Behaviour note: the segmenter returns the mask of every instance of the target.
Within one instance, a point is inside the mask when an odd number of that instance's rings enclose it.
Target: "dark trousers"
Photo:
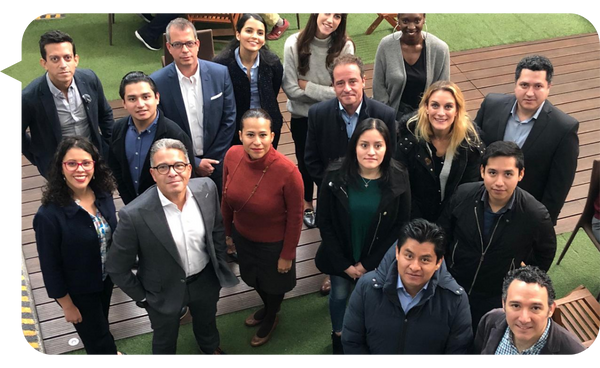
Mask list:
[[[186,291],[181,306],[188,305],[192,318],[192,329],[199,347],[205,354],[212,354],[220,344],[220,339],[216,324],[217,303],[221,287],[211,262],[199,274],[196,280],[186,285]],[[149,305],[147,309],[153,331],[152,354],[175,354],[180,323],[178,310],[169,316],[158,312]]]
[[[104,283],[104,288],[101,292],[87,294],[75,295],[70,295],[74,304],[79,310],[82,317],[82,322],[73,325],[82,341],[87,354],[116,354],[117,350],[113,337],[109,330],[108,316],[111,296],[113,289],[113,284],[108,275]]]
[[[501,295],[497,295],[491,296],[487,295],[483,295],[472,292],[469,296],[469,301],[471,313],[473,331],[475,335],[479,323],[481,319],[485,314],[493,309],[502,307],[502,299]]]
[[[170,21],[174,19],[183,15],[184,14],[155,14],[155,15],[151,22],[144,25],[138,31],[144,37],[151,41],[156,42],[163,42],[160,39],[161,35],[166,32],[166,28]]]
[[[304,159],[308,128],[308,117],[296,118],[292,117],[290,121],[290,129],[295,147],[295,153],[298,164],[298,168],[302,176],[304,187],[304,200],[308,202],[312,203],[314,191],[313,181],[305,165],[305,161]]]

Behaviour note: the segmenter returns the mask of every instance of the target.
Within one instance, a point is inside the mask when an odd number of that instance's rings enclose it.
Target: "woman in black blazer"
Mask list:
[[[104,268],[106,253],[111,244],[111,238],[117,224],[115,209],[112,194],[116,186],[112,175],[94,145],[82,137],[67,137],[59,145],[50,168],[47,183],[43,190],[42,204],[35,216],[33,221],[40,264],[48,296],[55,299],[62,308],[67,322],[73,323],[88,354],[117,354],[115,343],[109,330],[108,313],[113,284]]]
[[[262,17],[257,14],[243,13],[236,25],[236,36],[222,52],[214,58],[214,62],[227,66],[232,81],[236,104],[236,132],[240,130],[240,121],[243,114],[251,108],[262,108],[271,116],[275,135],[272,145],[277,148],[283,121],[277,98],[282,83],[283,67],[278,56],[270,51],[265,44],[266,24]],[[242,144],[237,133],[233,135],[232,145]]]

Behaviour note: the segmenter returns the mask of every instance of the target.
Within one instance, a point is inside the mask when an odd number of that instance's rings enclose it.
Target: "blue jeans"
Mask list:
[[[339,333],[342,331],[343,323],[347,302],[353,288],[353,283],[349,280],[340,276],[330,275],[331,283],[331,288],[329,296],[329,307],[332,324],[332,331]]]

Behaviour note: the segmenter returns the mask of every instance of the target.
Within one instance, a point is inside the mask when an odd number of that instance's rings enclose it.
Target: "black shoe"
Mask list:
[[[341,336],[339,336],[334,332],[332,332],[331,336],[332,340],[332,344],[333,352],[334,355],[340,354],[344,354],[343,348],[341,340]]]
[[[161,46],[158,40],[151,40],[146,37],[144,39],[143,27],[135,31],[135,37],[143,43],[145,47],[153,51],[157,51],[160,50]]]
[[[180,311],[179,315],[179,319],[181,320],[187,315],[188,311],[189,310],[187,306],[184,306]]]
[[[304,212],[303,219],[304,224],[309,228],[315,228],[316,226],[315,219],[315,215],[314,210],[310,209],[306,209]]]

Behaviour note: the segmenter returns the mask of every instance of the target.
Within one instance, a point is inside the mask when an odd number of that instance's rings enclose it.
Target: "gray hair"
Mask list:
[[[157,141],[152,145],[149,153],[150,155],[150,166],[155,167],[154,156],[158,151],[165,149],[175,149],[179,150],[185,154],[186,163],[190,163],[190,162],[187,150],[185,146],[181,141],[174,139],[169,138],[165,138]]]
[[[194,38],[194,40],[197,40],[197,32],[195,27],[193,23],[188,20],[184,18],[176,18],[169,22],[169,23],[166,28],[166,41],[170,43],[171,38],[170,37],[170,30],[172,27],[176,27],[178,29],[182,31],[186,29],[187,28],[191,28],[193,32]]]

